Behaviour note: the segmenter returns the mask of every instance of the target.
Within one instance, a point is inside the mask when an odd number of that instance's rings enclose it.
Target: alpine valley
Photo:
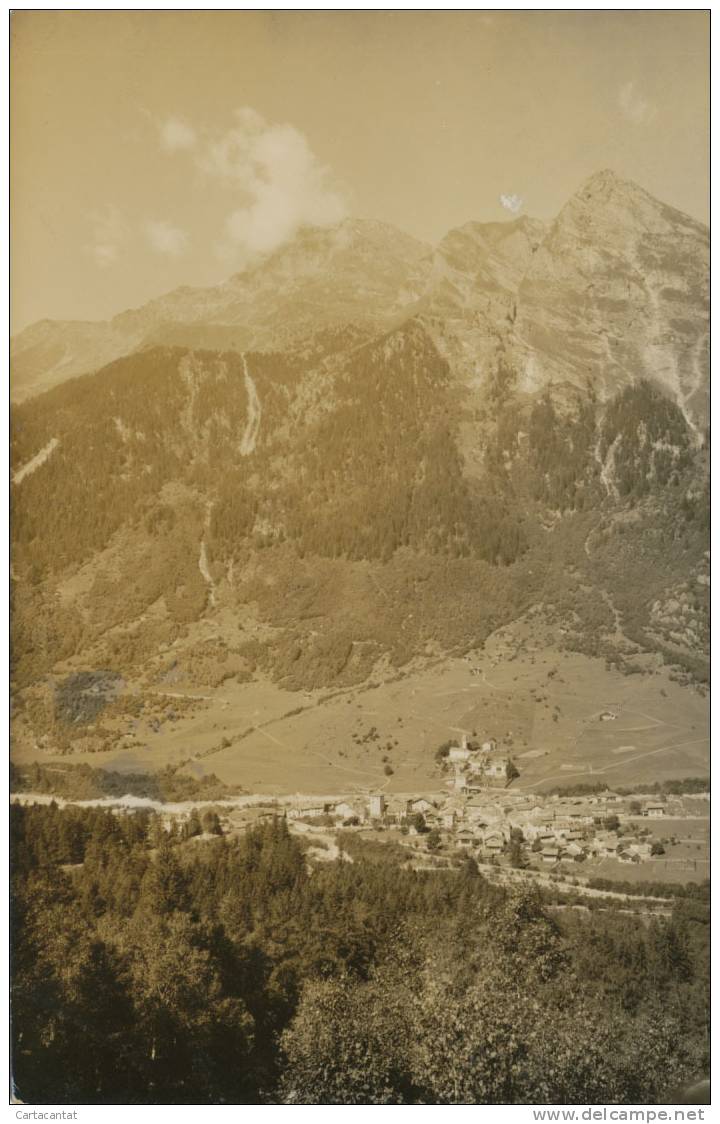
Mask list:
[[[182,288],[103,323],[42,321],[12,340],[12,585],[13,755],[15,762],[81,762],[130,773],[172,768],[199,778],[211,774],[255,792],[335,792],[374,786],[399,791],[437,788],[436,746],[455,731],[480,731],[510,739],[524,786],[606,772],[609,782],[707,773],[708,573],[708,230],[608,170],[590,177],[552,221],[468,222],[432,247],[382,223],[348,219],[333,227],[303,227],[289,243],[213,289]],[[639,748],[587,735],[589,716],[614,703],[643,712],[652,735],[621,735]]]

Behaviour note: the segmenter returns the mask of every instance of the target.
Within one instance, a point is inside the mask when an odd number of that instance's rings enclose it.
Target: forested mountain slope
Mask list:
[[[659,651],[702,679],[707,664],[706,231],[634,187],[604,172],[582,188],[548,229],[525,218],[506,224],[469,224],[449,234],[434,251],[380,224],[346,223],[329,231],[306,230],[256,269],[204,294],[186,289],[113,321],[113,329],[145,346],[15,407],[13,418],[13,659],[16,685],[26,689],[64,660],[129,676],[149,670],[161,647],[182,644],[199,620],[215,621],[217,644],[231,648],[237,675],[251,675],[257,667],[293,688],[361,681],[382,660],[398,667],[420,654],[468,650],[499,626],[540,603],[564,625],[567,643],[622,663],[639,651]],[[224,635],[229,620],[242,623],[240,644]],[[183,332],[216,341],[213,347],[182,340]]]

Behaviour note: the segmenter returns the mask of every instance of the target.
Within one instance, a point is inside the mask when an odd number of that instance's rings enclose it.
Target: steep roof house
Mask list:
[[[423,814],[435,811],[435,805],[425,797],[418,797],[420,798],[409,799],[406,804],[406,814],[411,815],[419,813]]]

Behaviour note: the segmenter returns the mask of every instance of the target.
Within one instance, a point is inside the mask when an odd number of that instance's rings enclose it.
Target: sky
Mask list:
[[[103,319],[179,286],[216,284],[287,240],[304,223],[330,224],[349,215],[389,222],[430,243],[466,220],[497,221],[524,214],[551,219],[591,173],[608,167],[705,223],[709,204],[709,17],[705,11],[232,12],[177,11],[13,12],[11,19],[11,283],[13,331],[42,318]]]

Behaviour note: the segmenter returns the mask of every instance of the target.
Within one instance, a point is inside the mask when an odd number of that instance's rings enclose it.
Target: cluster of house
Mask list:
[[[506,849],[513,835],[530,849],[543,863],[552,864],[564,859],[573,860],[616,858],[629,863],[651,858],[652,846],[647,828],[637,826],[637,816],[630,816],[621,797],[609,795],[592,801],[557,798],[547,800],[518,797],[510,802],[490,803],[477,797],[469,799],[465,804],[463,824],[457,833],[457,841],[465,847],[479,846],[487,852],[497,854]],[[667,814],[665,805],[648,801],[640,806],[640,814],[649,819]]]
[[[460,744],[449,748],[446,759],[447,767],[453,772],[452,789],[467,794],[481,791],[486,788],[496,788],[505,787],[517,774],[512,761],[508,754],[498,750],[497,739],[491,738],[479,743],[471,743],[464,734]]]
[[[327,817],[340,826],[381,826],[386,829],[400,829],[411,835],[422,835],[435,828],[447,843],[487,857],[498,856],[509,849],[512,838],[527,848],[528,856],[549,865],[560,861],[615,858],[628,863],[636,863],[651,858],[652,846],[648,828],[638,822],[638,818],[655,819],[673,814],[668,804],[651,799],[635,800],[630,811],[630,799],[611,793],[581,798],[526,796],[510,793],[487,793],[483,796],[454,792],[447,795],[433,795],[404,798],[375,794],[364,800],[344,800],[333,802],[299,803],[287,810],[288,819],[305,820]]]
[[[390,824],[394,822],[394,815],[389,815],[386,800],[383,794],[371,795],[366,799],[343,799],[339,801],[316,801],[309,804],[299,803],[288,809],[286,815],[289,820],[329,817],[336,821],[342,822],[349,826],[374,821]]]

